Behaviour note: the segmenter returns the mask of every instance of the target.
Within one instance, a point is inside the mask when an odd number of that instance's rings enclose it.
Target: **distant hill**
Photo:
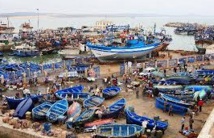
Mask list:
[[[65,18],[78,17],[173,17],[180,16],[178,17],[188,16],[192,16],[190,17],[197,16],[202,16],[200,15],[169,15],[157,14],[151,13],[143,14],[127,13],[122,13],[108,14],[110,13],[102,14],[72,14],[56,13],[39,13],[39,15],[43,15],[55,17],[61,17]],[[0,17],[8,17],[29,16],[38,16],[38,13],[36,12],[16,12],[12,13],[0,13]]]
[[[23,16],[38,16],[38,13],[34,12],[16,12],[12,13],[0,13],[0,17],[10,17]],[[39,13],[39,15],[46,15],[46,13]]]

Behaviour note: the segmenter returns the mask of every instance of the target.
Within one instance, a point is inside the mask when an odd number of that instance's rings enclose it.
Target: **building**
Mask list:
[[[98,29],[102,30],[106,29],[106,26],[111,25],[113,25],[113,22],[112,21],[102,20],[101,21],[97,21],[95,25],[95,28]]]

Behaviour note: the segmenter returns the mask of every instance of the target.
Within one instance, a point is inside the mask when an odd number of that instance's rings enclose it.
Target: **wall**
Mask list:
[[[214,129],[214,109],[213,109],[208,118],[206,121],[206,122],[203,127],[198,137],[199,138],[213,138],[214,136],[214,131],[213,133]]]

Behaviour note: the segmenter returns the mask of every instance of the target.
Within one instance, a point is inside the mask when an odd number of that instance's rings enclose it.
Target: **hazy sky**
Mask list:
[[[162,14],[177,15],[200,14],[198,15],[214,15],[214,0],[0,0],[0,13],[13,12],[36,12],[36,9],[39,8],[40,12],[57,13],[68,13],[72,14],[81,13],[85,14],[114,13],[137,13],[141,14],[148,13]]]

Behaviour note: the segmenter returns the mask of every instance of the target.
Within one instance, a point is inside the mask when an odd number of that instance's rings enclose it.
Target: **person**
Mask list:
[[[159,94],[159,92],[158,88],[156,88],[153,90],[153,94],[156,98]]]
[[[172,115],[173,117],[173,111],[172,113],[173,109],[172,105],[170,105],[169,110],[169,116],[171,116]]]
[[[137,87],[136,90],[136,98],[139,98],[139,87]]]
[[[174,67],[174,73],[177,73],[177,69],[178,68]]]
[[[166,78],[166,69],[164,69],[164,75]]]
[[[145,131],[147,127],[148,122],[149,121],[145,120],[142,122],[142,127],[144,132]]]
[[[202,112],[202,108],[203,104],[204,103],[202,99],[201,98],[198,102],[199,110],[199,112]]]
[[[193,116],[190,116],[189,121],[189,127],[191,131],[193,129],[193,125],[194,121],[192,117]]]
[[[198,114],[198,112],[199,110],[197,105],[194,105],[194,111],[197,116]]]
[[[167,101],[164,101],[164,107],[163,112],[167,112]]]
[[[20,97],[20,95],[18,91],[15,95],[15,99],[19,99]]]
[[[30,94],[30,90],[25,88],[23,90],[23,97],[31,95]]]
[[[185,125],[185,116],[183,116],[181,120],[181,131],[182,133]]]

